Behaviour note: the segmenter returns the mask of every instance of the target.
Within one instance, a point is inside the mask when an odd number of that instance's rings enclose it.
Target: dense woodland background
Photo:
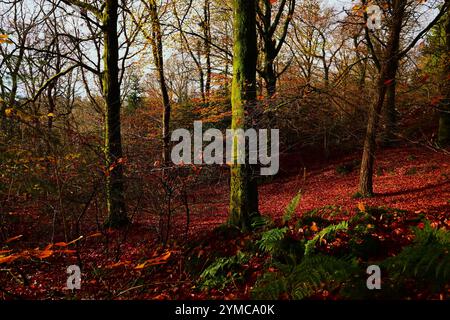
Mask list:
[[[343,1],[298,0],[22,0],[0,0],[0,298],[5,299],[307,299],[366,299],[371,298],[450,299],[450,152],[450,2],[441,0]],[[247,165],[174,165],[170,159],[172,131],[179,128],[193,129],[193,122],[203,120],[203,129],[276,128],[280,130],[280,172],[274,177],[260,177],[258,167]],[[375,264],[382,268],[382,290],[366,289],[366,267]],[[82,271],[81,290],[65,290],[68,265],[78,265]],[[369,8],[378,5],[379,16]]]

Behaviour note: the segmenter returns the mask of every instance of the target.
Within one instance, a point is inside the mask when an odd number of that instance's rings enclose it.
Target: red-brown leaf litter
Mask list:
[[[246,267],[250,272],[250,277],[245,285],[222,290],[200,291],[196,286],[196,277],[186,270],[191,258],[207,261],[209,256],[216,253],[235,254],[252,235],[224,234],[212,230],[226,221],[228,212],[228,186],[223,182],[218,184],[204,185],[198,190],[190,190],[190,218],[188,239],[186,235],[186,216],[175,215],[170,240],[164,248],[157,240],[158,218],[149,214],[137,214],[130,228],[118,231],[109,230],[105,231],[94,230],[72,244],[60,243],[60,247],[46,248],[53,251],[44,259],[31,255],[17,259],[10,264],[1,264],[0,297],[6,299],[80,298],[85,299],[236,299],[249,298],[249,291],[261,270],[263,262],[263,257],[253,257]],[[297,217],[312,209],[328,206],[339,208],[341,216],[327,218],[345,219],[354,214],[361,203],[368,207],[388,207],[406,210],[411,217],[422,213],[431,221],[448,229],[450,222],[450,155],[415,146],[379,150],[376,160],[374,183],[375,197],[360,199],[355,195],[359,176],[358,165],[359,153],[326,161],[309,159],[305,154],[289,155],[282,158],[281,167],[289,170],[281,170],[280,177],[264,182],[260,187],[260,210],[263,215],[280,218],[292,198],[301,190],[302,197],[296,213]],[[51,225],[40,217],[35,202],[9,213],[15,237],[0,247],[4,252],[19,253],[35,249],[42,250],[49,244],[38,237]],[[71,264],[80,265],[82,270],[82,290],[65,290],[67,276],[66,269]],[[397,225],[399,231],[408,234],[406,225]],[[57,249],[76,250],[71,252]],[[65,241],[56,238],[54,242]]]

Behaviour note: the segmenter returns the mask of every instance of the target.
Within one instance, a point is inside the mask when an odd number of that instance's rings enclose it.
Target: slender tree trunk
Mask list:
[[[19,73],[25,53],[25,41],[22,37],[20,40],[20,47],[18,56],[13,69],[11,73],[11,77],[10,81],[11,85],[11,89],[9,93],[8,100],[0,104],[1,110],[0,110],[2,117],[2,129],[6,134],[12,135],[13,127],[13,122],[6,117],[4,113],[7,107],[12,108],[16,107],[16,102],[18,87]],[[23,37],[27,38],[25,35]]]
[[[48,114],[52,116],[48,116],[48,120],[47,124],[49,133],[51,132],[53,127],[53,122],[54,118],[53,116],[56,110],[57,92],[58,80],[54,80],[49,86],[47,90],[48,106]],[[60,38],[56,37],[54,43],[54,48],[57,54],[56,56],[55,67],[58,73],[61,71],[61,55],[60,48],[59,39]],[[56,24],[56,17],[54,16],[55,21],[55,25],[53,25],[53,31],[57,35]]]
[[[268,58],[268,59],[265,63],[265,78],[267,94],[270,98],[274,96],[276,92],[277,78],[274,65],[274,61],[270,58]]]
[[[397,122],[396,99],[396,84],[394,81],[388,88],[387,92],[385,113],[384,114],[386,127],[385,127],[383,139],[383,146],[390,146],[394,144],[395,139],[395,135],[397,127]]]
[[[126,211],[124,196],[124,179],[122,159],[121,122],[120,118],[121,102],[119,78],[118,59],[119,50],[117,29],[118,17],[118,0],[106,0],[103,15],[104,49],[104,54],[103,59],[104,65],[103,80],[102,84],[103,94],[106,102],[105,125],[105,153],[108,172],[106,180],[106,190],[108,217],[106,225],[110,227],[119,227],[129,223]]]
[[[255,101],[256,97],[256,65],[257,61],[256,24],[256,1],[242,0],[234,0],[234,45],[233,68],[232,101],[232,129],[237,129],[246,128],[246,120],[245,115],[246,109],[251,108]],[[258,194],[256,177],[256,173],[252,171],[252,167],[246,164],[236,164],[233,162],[231,166],[230,214],[229,219],[229,223],[242,229],[246,230],[250,227],[252,215],[258,214]],[[237,147],[235,146],[233,153],[233,159],[237,159]]]
[[[53,82],[52,84],[50,84],[47,90],[48,107],[48,111],[49,117],[48,115],[47,123],[48,131],[51,132],[53,127],[53,115],[55,111],[56,107],[56,102],[55,104],[56,99],[56,95],[54,95],[55,85]]]
[[[270,34],[269,30],[266,30],[266,34],[263,35],[264,47],[264,55],[263,60],[264,66],[264,77],[266,88],[268,98],[269,97],[273,97],[276,93],[277,77],[274,64],[275,59],[277,54],[276,51],[276,42],[272,39],[272,35]],[[271,8],[272,7],[268,6],[266,16],[267,22],[270,26],[271,16]]]
[[[266,91],[267,97],[271,98],[275,97],[277,86],[277,75],[275,69],[274,63],[276,55],[275,50],[276,52],[274,41],[271,39],[264,39],[264,65],[263,76],[265,84]],[[266,113],[269,128],[272,127],[274,123],[274,112],[269,109]]]
[[[440,146],[445,147],[450,146],[450,75],[450,12],[447,12],[447,16],[445,28],[446,36],[446,52],[444,53],[445,57],[444,56],[445,66],[442,75],[442,80],[443,96],[445,97],[442,104],[442,111],[440,112],[439,127],[438,138],[438,142]]]
[[[376,146],[376,138],[380,114],[383,104],[387,89],[384,83],[384,77],[380,74],[378,85],[377,96],[377,100],[370,110],[369,114],[366,134],[361,165],[359,188],[359,192],[364,196],[373,196],[373,175],[374,157]]]
[[[274,62],[276,57],[276,44],[268,30],[266,30],[266,34],[263,34],[262,36],[264,43],[263,48],[264,46],[263,65],[264,63],[263,74],[268,98],[269,97],[273,97],[276,92],[277,76],[275,70]],[[265,18],[267,19],[266,23],[270,26],[271,16],[271,7],[269,6],[265,9],[267,10]]]
[[[163,124],[162,132],[163,150],[163,161],[166,166],[170,161],[170,128],[171,106],[164,71],[163,47],[161,27],[158,15],[156,0],[150,0],[150,4],[149,6],[152,24],[152,35],[151,39],[153,55],[157,70],[162,98],[163,108],[163,116],[162,120]]]
[[[206,76],[205,91],[206,99],[205,103],[207,107],[210,103],[211,85],[211,76],[212,72],[211,61],[211,43],[212,39],[211,34],[211,25],[210,21],[211,17],[210,8],[210,0],[205,0],[204,5],[204,35],[205,41],[204,41],[206,61]]]
[[[198,39],[197,56],[196,62],[198,72],[199,74],[199,84],[202,101],[203,104],[206,105],[206,101],[205,84],[205,76],[201,61],[202,61],[202,47],[203,43],[199,40]]]
[[[279,1],[279,5],[277,10],[273,16],[272,11],[275,2],[270,0],[259,0],[258,2],[257,13],[259,18],[258,23],[258,27],[263,43],[263,48],[264,52],[263,59],[263,70],[262,74],[265,81],[266,89],[268,97],[273,97],[276,92],[277,79],[279,75],[277,74],[274,62],[280,51],[281,47],[285,41],[290,23],[291,22],[295,7],[295,0],[283,0]],[[282,18],[285,8],[287,8],[286,17]]]
[[[385,97],[389,86],[394,85],[399,62],[399,54],[400,38],[405,10],[407,0],[398,0],[393,3],[394,11],[389,34],[389,38],[387,46],[383,53],[377,85],[377,99],[370,109],[369,114],[360,172],[359,191],[362,196],[371,196],[374,194],[373,189],[373,174],[376,145],[376,140],[380,115],[382,111]]]

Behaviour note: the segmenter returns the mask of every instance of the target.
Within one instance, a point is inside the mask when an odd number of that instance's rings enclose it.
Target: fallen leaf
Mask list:
[[[366,211],[366,210],[365,206],[363,202],[359,202],[358,204],[358,208],[361,212],[365,213]]]
[[[4,263],[8,263],[12,262],[20,257],[20,255],[11,255],[4,257],[0,257],[0,264]]]
[[[44,259],[49,257],[53,255],[54,251],[52,250],[43,250],[39,252],[38,251],[36,257],[40,259]]]

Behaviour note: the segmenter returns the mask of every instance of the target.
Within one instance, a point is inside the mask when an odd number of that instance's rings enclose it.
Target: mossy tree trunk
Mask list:
[[[104,50],[103,59],[104,69],[102,77],[102,85],[103,95],[106,103],[105,122],[105,150],[106,164],[109,169],[106,178],[106,196],[108,215],[108,219],[105,224],[110,227],[119,227],[129,223],[126,211],[124,196],[124,185],[123,160],[121,134],[121,122],[120,118],[121,102],[118,61],[119,61],[119,50],[117,29],[118,17],[118,0],[106,0],[104,3],[103,18],[102,16],[103,28]]]
[[[79,7],[83,16],[88,12],[92,13],[98,20],[101,24],[101,29],[104,43],[103,50],[103,72],[101,73],[102,93],[105,103],[105,114],[104,147],[106,171],[106,185],[105,189],[108,218],[105,222],[105,226],[110,227],[122,227],[130,222],[127,216],[124,195],[124,177],[120,114],[121,110],[121,102],[119,72],[119,43],[117,27],[118,25],[118,11],[119,7],[118,0],[106,0],[102,2],[101,9],[89,2],[80,0],[61,0],[66,4]]]
[[[256,0],[234,0],[234,43],[232,97],[232,129],[246,129],[248,121],[245,115],[247,110],[253,107],[256,99],[256,74],[257,52],[256,27]],[[230,203],[230,208],[229,223],[243,230],[249,230],[252,215],[258,214],[258,195],[256,175],[251,165],[245,164],[239,164],[235,163],[237,158],[237,142],[233,150],[233,163],[231,164]]]
[[[445,27],[445,31],[446,37],[445,39],[446,43],[444,57],[444,66],[442,76],[442,83],[443,93],[444,99],[441,108],[439,123],[438,142],[440,146],[445,147],[450,146],[450,75],[450,12],[447,12]]]

